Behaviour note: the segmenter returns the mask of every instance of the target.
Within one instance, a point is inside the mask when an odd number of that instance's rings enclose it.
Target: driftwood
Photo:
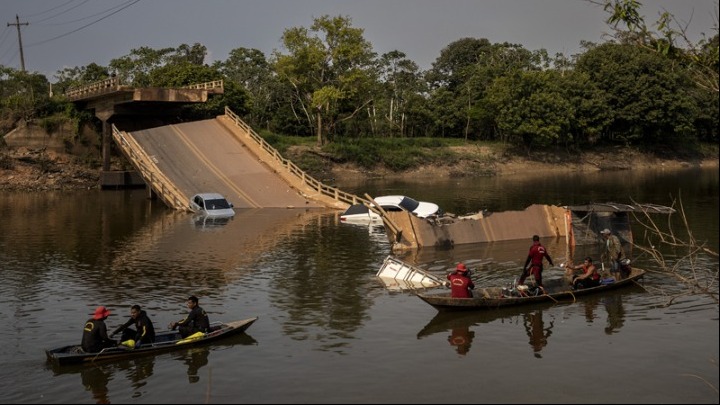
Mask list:
[[[658,264],[659,272],[672,275],[686,287],[683,292],[670,294],[665,306],[670,306],[678,297],[697,294],[705,294],[718,303],[718,278],[719,272],[717,263],[713,268],[698,265],[698,261],[704,256],[717,259],[718,253],[707,247],[704,242],[697,241],[694,236],[688,223],[681,199],[673,200],[673,208],[678,205],[677,211],[681,217],[684,228],[682,238],[673,229],[672,217],[668,216],[668,223],[666,227],[659,226],[652,218],[649,212],[633,213],[636,223],[642,226],[645,230],[642,244],[637,243],[638,238],[632,243],[633,247],[646,254]],[[658,248],[661,246],[670,247],[682,253],[677,260],[668,261]],[[666,295],[663,291],[659,291]]]

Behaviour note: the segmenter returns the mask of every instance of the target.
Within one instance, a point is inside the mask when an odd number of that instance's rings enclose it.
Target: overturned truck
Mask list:
[[[633,243],[630,218],[632,213],[650,214],[648,213],[671,214],[676,211],[670,207],[647,204],[591,203],[586,205],[568,206],[559,206],[534,204],[521,211],[484,212],[463,216],[446,215],[428,218],[420,218],[408,212],[387,212],[379,210],[386,232],[395,252],[416,249],[423,247],[450,247],[462,244],[524,239],[534,235],[542,237],[565,237],[568,246],[592,244],[601,241],[600,232],[607,227],[624,242]]]

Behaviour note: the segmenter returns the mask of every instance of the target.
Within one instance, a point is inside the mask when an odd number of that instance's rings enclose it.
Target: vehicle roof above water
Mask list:
[[[402,207],[408,211],[413,211],[421,204],[418,201],[406,196],[398,195],[390,195],[386,196],[380,196],[373,199],[381,206],[388,204],[397,205]]]
[[[218,193],[198,193],[193,196],[193,199],[198,196],[204,200],[217,199],[224,199],[225,197]]]

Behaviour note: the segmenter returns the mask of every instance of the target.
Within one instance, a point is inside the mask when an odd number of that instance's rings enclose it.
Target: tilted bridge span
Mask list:
[[[132,164],[150,190],[170,207],[179,210],[190,211],[190,199],[195,193],[214,192],[222,194],[237,208],[297,208],[301,207],[345,209],[351,204],[364,203],[369,204],[368,200],[326,185],[308,175],[290,161],[284,158],[237,115],[226,107],[225,114],[212,119],[167,125],[143,125],[140,121],[172,116],[182,104],[205,102],[212,94],[223,94],[224,88],[222,80],[171,89],[157,88],[135,88],[121,84],[117,77],[108,79],[70,90],[66,94],[79,108],[93,110],[96,116],[103,121],[103,179],[115,177],[110,170],[110,145],[113,139],[123,154]]]
[[[202,192],[217,192],[224,195],[237,208],[300,208],[304,207],[346,209],[349,205],[369,201],[324,184],[308,175],[293,163],[283,157],[234,113],[226,107],[224,115],[211,119],[164,126],[132,132],[120,131],[113,125],[113,139],[143,178],[148,186],[170,207],[179,210],[190,210],[189,202],[192,195]]]

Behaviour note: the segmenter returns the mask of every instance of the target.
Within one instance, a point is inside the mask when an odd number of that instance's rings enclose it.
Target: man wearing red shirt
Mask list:
[[[475,286],[469,276],[468,271],[464,263],[459,263],[456,268],[455,272],[447,275],[447,277],[450,282],[451,290],[451,296],[454,298],[472,298],[473,296],[472,290]]]
[[[536,283],[538,286],[542,287],[543,258],[546,258],[550,265],[550,266],[554,266],[551,258],[547,252],[544,246],[541,245],[539,236],[537,235],[532,236],[533,243],[530,249],[524,267],[523,272],[519,281],[519,285],[523,285],[526,278],[531,274],[535,277]]]

